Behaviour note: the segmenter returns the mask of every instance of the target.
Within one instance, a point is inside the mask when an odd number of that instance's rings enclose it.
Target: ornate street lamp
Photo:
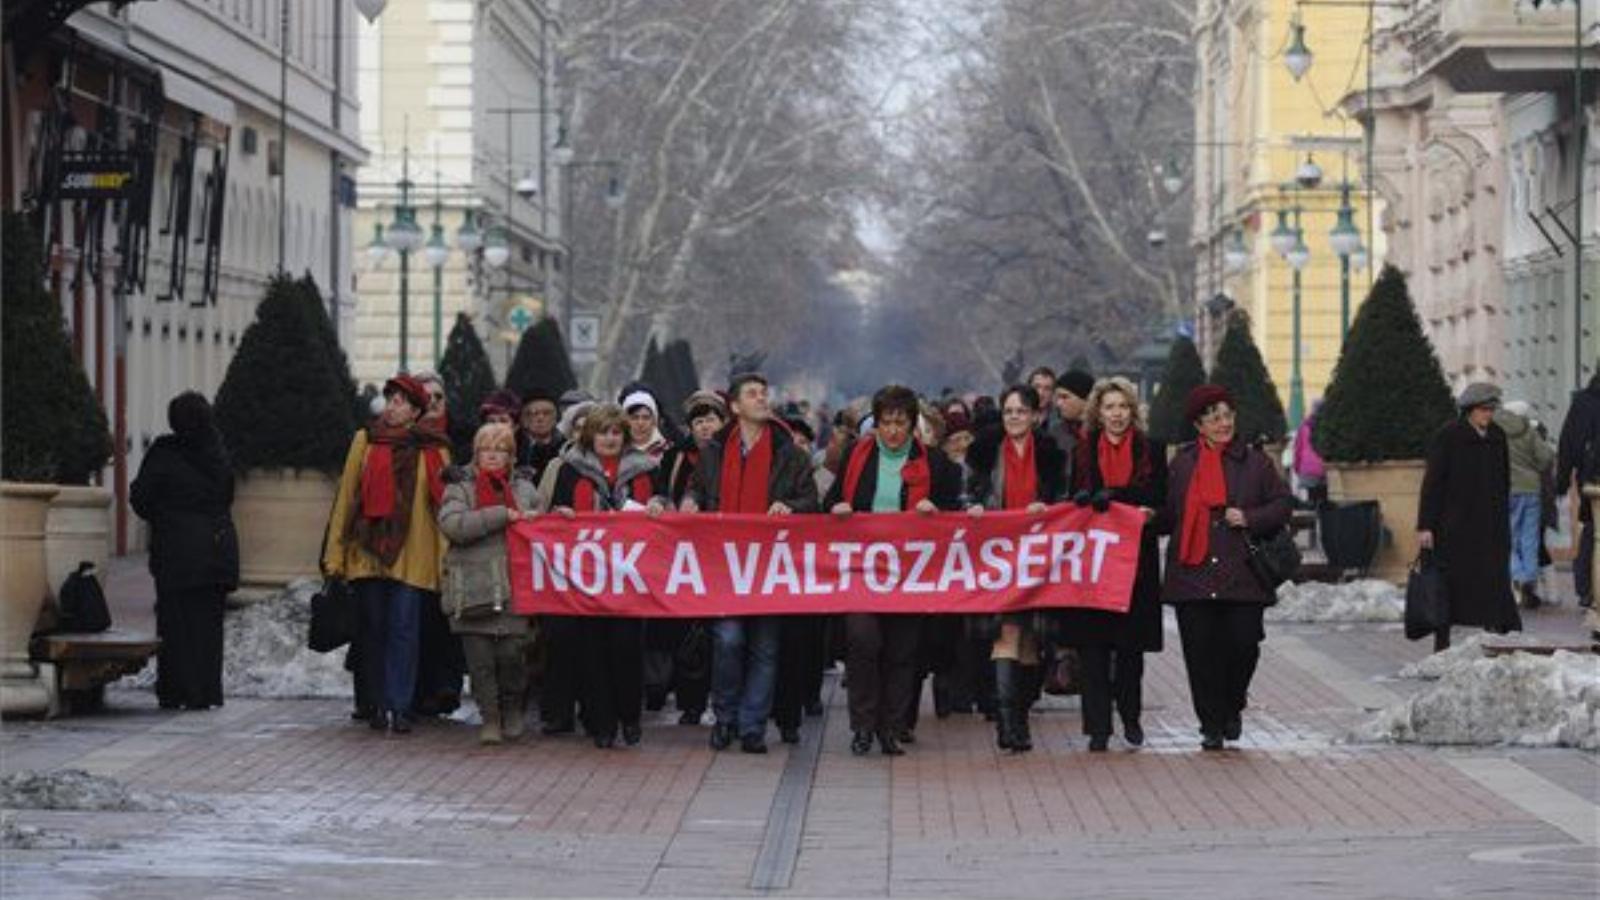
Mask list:
[[[1291,26],[1291,40],[1283,55],[1284,64],[1295,81],[1299,81],[1311,67],[1314,57],[1305,40],[1305,26],[1296,20]]]

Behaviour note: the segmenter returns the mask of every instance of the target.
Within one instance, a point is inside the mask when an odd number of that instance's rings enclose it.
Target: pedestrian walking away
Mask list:
[[[195,392],[184,392],[168,403],[168,420],[172,431],[152,443],[130,488],[130,503],[136,513],[150,523],[149,567],[155,580],[157,633],[162,641],[157,660],[156,695],[161,708],[199,710],[223,705],[224,600],[237,587],[239,576],[238,538],[230,511],[234,493],[234,474],[207,399]]]

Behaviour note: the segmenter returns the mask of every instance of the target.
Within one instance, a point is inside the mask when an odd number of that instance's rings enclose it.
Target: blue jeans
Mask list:
[[[1539,578],[1538,552],[1542,528],[1540,496],[1535,493],[1513,493],[1509,496],[1511,548],[1510,572],[1512,581],[1518,583],[1534,582]]]
[[[764,735],[774,696],[780,635],[780,619],[770,616],[719,619],[713,623],[714,649],[712,680],[713,707],[718,725],[733,725],[741,737]]]
[[[420,615],[424,592],[402,582],[386,579],[362,579],[353,582],[361,613],[362,673],[367,695],[383,710],[404,714],[410,714],[417,681],[420,634]]]

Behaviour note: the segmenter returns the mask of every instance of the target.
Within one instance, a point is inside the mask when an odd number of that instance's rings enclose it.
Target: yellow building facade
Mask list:
[[[1253,333],[1293,424],[1296,411],[1308,412],[1330,379],[1340,351],[1346,302],[1351,320],[1382,260],[1381,240],[1374,246],[1375,217],[1368,212],[1366,139],[1361,125],[1340,108],[1341,99],[1366,85],[1371,8],[1355,3],[1329,5],[1291,0],[1200,0],[1196,20],[1197,83],[1194,161],[1195,322],[1197,343],[1208,362],[1213,358],[1228,319],[1237,310],[1248,314]],[[1299,272],[1298,367],[1296,356],[1295,266],[1272,245],[1281,211],[1290,230],[1298,222],[1304,245],[1304,263]],[[1342,258],[1331,235],[1348,200],[1348,222],[1359,234],[1359,249]],[[1312,183],[1309,162],[1322,174]]]

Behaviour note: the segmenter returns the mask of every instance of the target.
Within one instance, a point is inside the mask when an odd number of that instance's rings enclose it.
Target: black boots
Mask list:
[[[1017,661],[1001,659],[993,662],[996,690],[997,734],[997,745],[1000,749],[1013,752],[1026,752],[1032,749],[1026,705],[1023,701],[1024,669]]]

